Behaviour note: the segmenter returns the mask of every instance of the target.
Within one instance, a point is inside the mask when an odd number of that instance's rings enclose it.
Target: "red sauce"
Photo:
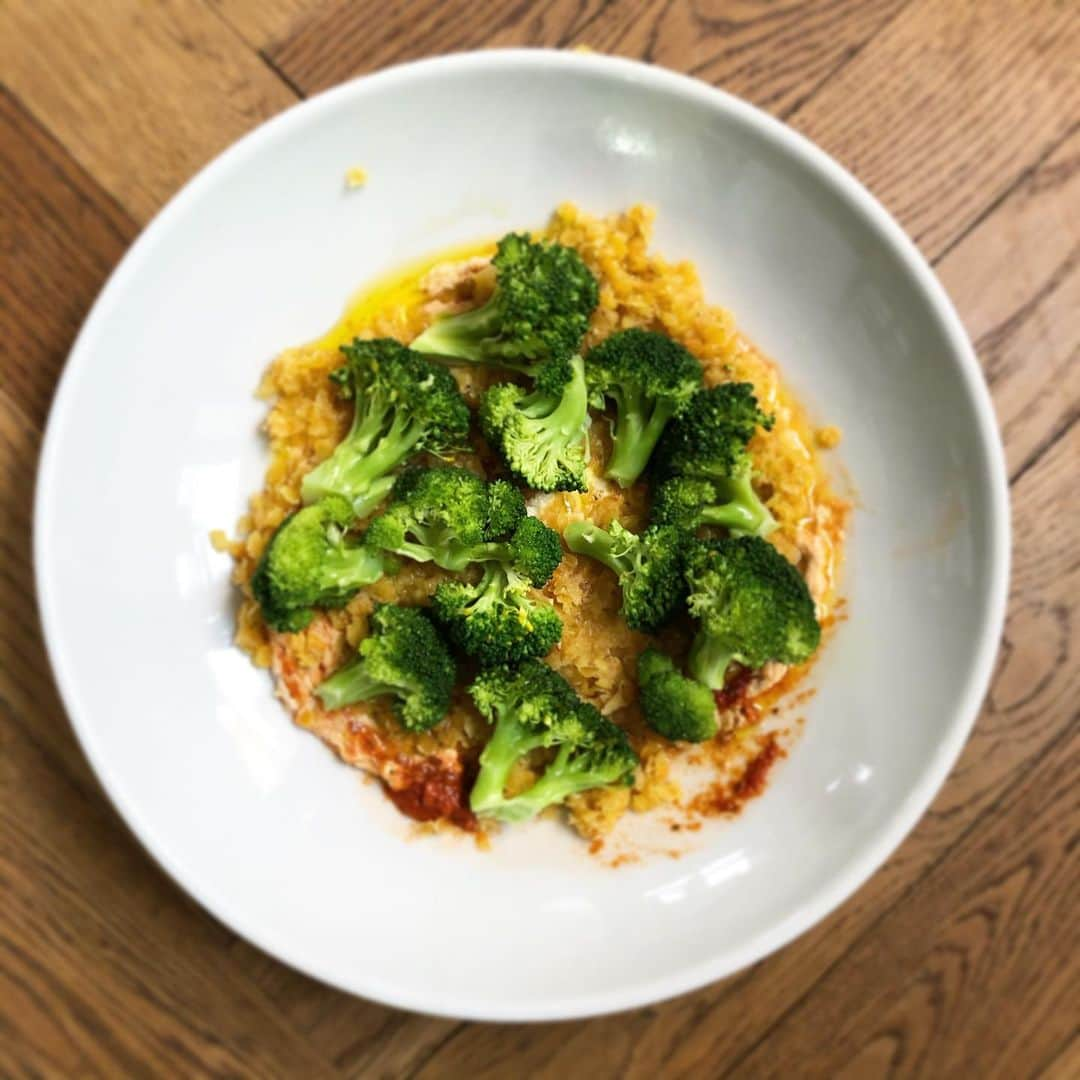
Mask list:
[[[352,725],[349,730],[350,750],[357,749],[380,767],[392,763],[392,769],[384,773],[383,786],[388,796],[400,812],[416,821],[427,822],[442,820],[469,831],[475,831],[478,822],[469,807],[468,796],[475,774],[475,764],[458,760],[446,762],[434,757],[397,756],[390,752],[375,730],[366,725]],[[388,774],[392,784],[386,780]]]
[[[760,795],[765,791],[769,772],[778,759],[784,756],[784,752],[774,735],[770,735],[764,747],[750,763],[735,789],[735,795],[741,803]]]
[[[401,813],[415,820],[423,822],[445,820],[465,830],[474,831],[478,823],[468,804],[468,792],[472,784],[467,782],[466,771],[458,763],[446,764],[433,757],[401,762],[401,785],[393,787],[384,783],[387,794]]]
[[[740,778],[731,788],[720,782],[698,795],[691,804],[691,810],[704,814],[737,814],[747,801],[762,794],[767,786],[769,772],[777,760],[785,756],[785,752],[780,745],[776,734],[770,734],[762,747],[750,762]]]
[[[755,674],[753,670],[740,666],[726,682],[723,688],[714,692],[715,701],[719,711],[725,712],[743,703]]]

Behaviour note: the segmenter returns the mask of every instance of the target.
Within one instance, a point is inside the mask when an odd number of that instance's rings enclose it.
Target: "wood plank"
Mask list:
[[[985,226],[974,230],[946,255],[937,268],[972,337],[991,385],[1012,476],[1076,417],[1080,398],[1080,350],[1075,314],[1080,310],[1080,133],[1078,129],[1025,176]]]
[[[1051,1058],[1041,1065],[1037,1074],[1038,1080],[1073,1080],[1080,1075],[1080,1031],[1076,1031],[1072,1036]]]
[[[388,8],[374,0],[338,0],[301,25],[294,35],[270,51],[274,61],[306,94],[385,65],[428,55],[471,48],[505,46],[587,46],[595,50],[645,59],[696,75],[781,114],[790,109],[884,26],[909,0],[798,0],[780,5],[746,1],[723,5],[672,4],[666,0],[559,0],[543,5],[475,5],[458,2],[435,5],[417,0]]]
[[[0,90],[0,247],[5,253],[5,287],[0,298],[0,347],[4,355],[4,377],[0,395],[0,607],[8,616],[0,620],[0,700],[7,702],[14,715],[33,725],[34,737],[62,760],[70,775],[92,792],[97,788],[71,738],[44,653],[33,592],[30,543],[34,475],[40,435],[54,387],[72,341],[91,302],[138,227],[32,119],[6,91]]]
[[[34,425],[43,426],[53,389],[71,343],[90,305],[107,276],[137,232],[137,225],[33,120],[5,89],[0,87],[0,247],[5,253],[4,290],[0,297],[0,347],[9,358],[4,365],[4,389],[20,406]]]
[[[235,0],[205,0],[256,51],[266,50],[292,35],[304,21],[313,17],[329,0]]]
[[[1021,173],[1067,133],[1080,115],[1080,81],[1075,76],[1076,57],[1080,54],[1080,22],[1071,6],[1052,0],[915,0],[866,48],[789,118],[792,124],[841,160],[887,205],[932,260],[938,256],[1006,192]]]
[[[859,941],[873,937],[882,915],[905,900],[909,889],[947,854],[959,836],[984,815],[998,821],[995,804],[1025,770],[1029,770],[1071,723],[1080,687],[1080,667],[1061,662],[1072,643],[1071,627],[1061,605],[1080,593],[1080,566],[1075,559],[1073,538],[1080,527],[1075,503],[1069,520],[1060,501],[1063,480],[1075,466],[1079,425],[1023,476],[1013,493],[1017,538],[1012,608],[1002,654],[987,706],[950,780],[923,821],[892,859],[844,906],[798,941],[739,976],[674,1002],[592,1022],[502,1029],[463,1025],[429,1060],[418,1076],[472,1075],[481,1078],[499,1075],[500,1052],[508,1039],[516,1044],[514,1065],[528,1075],[557,1077],[571,1074],[576,1060],[592,1060],[600,1074],[633,1077],[714,1075],[750,1051],[764,1032],[807,994],[812,1000],[819,978]]]
[[[137,0],[114,0],[101,4],[84,4],[71,0],[0,4],[0,79],[93,177],[141,224],[196,170],[251,127],[296,101],[291,89],[201,0],[167,0],[150,6]]]

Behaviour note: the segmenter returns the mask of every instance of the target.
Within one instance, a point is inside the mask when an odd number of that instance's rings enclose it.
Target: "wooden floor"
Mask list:
[[[1080,11],[1067,0],[559,0],[549,4],[365,0],[1,0],[0,18],[0,782],[0,1076],[205,1075],[423,1077],[1080,1077],[1080,866],[1078,862],[1080,489]],[[356,74],[423,54],[473,47],[524,44],[589,47],[664,63],[744,96],[810,136],[866,182],[912,234],[947,286],[977,347],[1005,431],[1016,546],[1009,617],[992,688],[971,741],[932,810],[888,864],[831,918],[777,955],[725,982],[668,1004],[591,1022],[497,1027],[423,1018],[349,998],[295,973],[234,938],[184,896],[148,859],[108,806],[71,736],[43,655],[34,603],[29,534],[35,459],[53,388],[78,325],[113,266],[144,224],[190,174],[241,134],[298,99]]]

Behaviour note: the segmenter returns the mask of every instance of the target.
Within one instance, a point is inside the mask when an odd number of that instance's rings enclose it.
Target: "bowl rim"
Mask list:
[[[549,48],[515,48],[458,52],[399,64],[357,77],[302,100],[254,128],[202,167],[151,219],[111,273],[77,334],[58,382],[42,442],[34,495],[33,544],[35,584],[46,650],[69,722],[108,799],[144,849],[175,883],[235,934],[291,967],[334,988],[393,1006],[440,1017],[486,1021],[550,1021],[602,1015],[659,1002],[710,984],[760,960],[808,930],[850,897],[891,855],[924,814],[955,763],[977,717],[989,685],[1004,624],[1010,567],[1009,492],[1004,452],[990,394],[970,340],[946,292],[916,245],[872,194],[825,151],[775,117],[733,95],[697,79],[638,60]],[[571,70],[637,83],[719,111],[754,130],[813,172],[862,217],[903,265],[923,299],[938,320],[974,408],[987,474],[989,591],[987,613],[962,691],[960,706],[949,719],[920,782],[895,809],[874,840],[855,852],[841,871],[770,929],[680,970],[617,990],[577,995],[572,992],[538,1003],[496,1001],[479,994],[468,1000],[444,1000],[420,988],[406,987],[358,974],[348,979],[296,953],[289,942],[273,940],[231,904],[208,897],[198,883],[187,880],[153,825],[124,797],[122,785],[96,741],[93,724],[81,707],[61,641],[45,547],[50,521],[50,500],[76,372],[92,349],[97,329],[152,251],[155,238],[227,169],[234,168],[269,141],[283,137],[343,99],[386,90],[405,81],[476,71],[519,70],[523,67],[541,71]]]

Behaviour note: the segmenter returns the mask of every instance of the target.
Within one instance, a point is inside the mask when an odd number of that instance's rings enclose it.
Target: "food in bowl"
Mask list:
[[[733,812],[763,788],[771,764],[785,751],[778,706],[792,696],[841,604],[836,591],[849,506],[834,492],[819,456],[840,441],[836,428],[813,429],[775,367],[738,331],[730,314],[707,303],[693,265],[669,263],[648,249],[653,214],[642,206],[602,219],[565,204],[538,235],[515,233],[406,268],[361,294],[330,334],[276,358],[259,388],[269,402],[270,467],[233,539],[213,536],[235,558],[234,579],[242,592],[236,642],[275,678],[277,693],[297,722],[327,742],[345,762],[376,775],[399,810],[418,821],[487,835],[495,828],[557,812],[596,847],[624,814],[668,806],[688,817]],[[710,782],[691,796],[682,792],[671,767],[683,758],[709,771]]]

